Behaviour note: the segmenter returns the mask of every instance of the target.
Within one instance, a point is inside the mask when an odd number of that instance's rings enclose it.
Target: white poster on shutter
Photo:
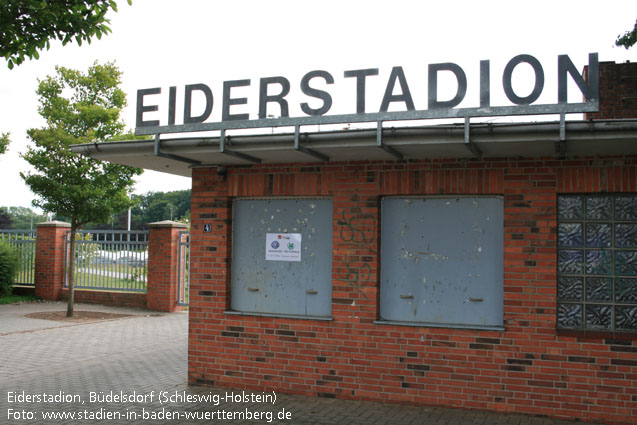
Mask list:
[[[299,233],[266,233],[266,261],[301,261],[301,251],[302,235]]]

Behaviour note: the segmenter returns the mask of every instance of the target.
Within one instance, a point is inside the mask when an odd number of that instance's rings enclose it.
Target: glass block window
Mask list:
[[[637,194],[602,194],[598,195],[567,195],[558,197],[558,276],[557,287],[558,305],[557,320],[558,328],[637,332]]]

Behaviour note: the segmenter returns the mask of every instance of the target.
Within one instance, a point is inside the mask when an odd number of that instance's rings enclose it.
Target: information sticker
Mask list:
[[[266,261],[301,261],[301,253],[302,235],[299,233],[266,233]]]

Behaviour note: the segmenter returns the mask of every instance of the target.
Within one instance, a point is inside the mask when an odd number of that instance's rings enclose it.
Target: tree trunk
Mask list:
[[[68,255],[69,257],[67,275],[68,288],[67,301],[67,312],[66,317],[73,317],[74,309],[74,294],[75,272],[75,249],[76,243],[77,225],[75,221],[76,220],[72,220],[69,249]]]

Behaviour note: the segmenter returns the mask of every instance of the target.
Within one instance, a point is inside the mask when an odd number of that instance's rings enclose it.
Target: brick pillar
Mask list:
[[[185,224],[169,221],[148,224],[149,230],[148,277],[147,300],[146,307],[151,310],[166,311],[171,312],[178,309],[178,254],[179,232],[187,228]]]
[[[59,300],[63,288],[65,271],[65,240],[67,232],[70,230],[71,224],[58,221],[44,222],[37,225],[36,254],[35,277],[35,295],[46,300]]]

